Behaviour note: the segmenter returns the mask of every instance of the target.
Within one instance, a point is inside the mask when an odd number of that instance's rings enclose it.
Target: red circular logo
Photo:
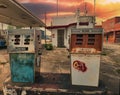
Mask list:
[[[73,62],[73,67],[78,70],[84,72],[88,71],[87,70],[87,68],[84,62],[82,62],[77,60]]]

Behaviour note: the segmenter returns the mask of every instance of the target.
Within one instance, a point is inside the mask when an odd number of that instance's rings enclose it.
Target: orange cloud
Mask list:
[[[23,4],[34,13],[41,18],[41,15],[46,12],[49,14],[47,15],[48,19],[49,19],[54,16],[56,16],[57,6],[57,0],[16,0]],[[88,16],[89,15],[93,15],[94,13],[94,0],[69,0],[69,3],[68,0],[58,0],[58,7],[59,15],[63,15],[70,14],[74,13],[77,8],[79,8],[81,12],[84,12],[85,10],[85,2],[83,1],[86,1],[86,7]],[[112,17],[116,16],[120,16],[120,0],[96,0],[96,9],[95,7],[96,12],[96,16],[101,20],[105,20]],[[42,18],[43,20],[43,17]]]
[[[27,2],[28,3],[32,2],[30,3],[35,3],[48,2],[57,3],[55,2],[59,1],[57,2],[61,4],[62,3],[68,3],[68,4],[76,2],[78,3],[83,1],[85,0],[69,0],[69,2],[66,0],[16,0],[22,3]]]
[[[106,19],[114,16],[118,16],[119,15],[120,17],[120,6],[119,8],[120,4],[120,3],[108,3],[110,4],[102,5],[98,5],[96,8],[96,16]]]

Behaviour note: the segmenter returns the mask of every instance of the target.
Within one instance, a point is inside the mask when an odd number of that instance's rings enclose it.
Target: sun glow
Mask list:
[[[120,0],[106,0],[107,3],[111,3],[109,2],[115,3],[120,2]]]
[[[66,15],[73,15],[75,13],[71,12],[59,12],[59,14],[58,12],[59,16]],[[57,13],[50,13],[48,14],[46,15],[48,16],[56,16]]]
[[[98,2],[100,4],[105,4],[116,3],[120,3],[120,0],[101,0],[97,1],[97,0],[95,1]]]

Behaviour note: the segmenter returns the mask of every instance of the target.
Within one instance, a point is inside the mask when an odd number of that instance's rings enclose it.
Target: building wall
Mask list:
[[[114,28],[115,22],[115,18],[111,19],[110,19],[102,23],[102,27],[104,28],[105,33],[106,33],[113,30]]]
[[[71,26],[67,27],[59,28],[56,28],[51,30],[52,38],[52,42],[53,46],[57,47],[58,46],[57,43],[57,30],[60,29],[64,29],[64,46],[67,48],[69,48],[69,38],[71,30]],[[56,16],[58,17],[53,17],[52,22],[52,26],[63,26],[61,25],[65,26],[63,25],[69,25],[71,23],[75,23],[76,21],[76,19],[74,15],[70,16],[58,16],[60,17]]]
[[[0,30],[3,30],[8,29],[8,25],[6,24],[0,23]]]
[[[67,35],[66,44],[66,48],[68,48],[69,50],[70,46],[69,48],[70,44],[71,33],[71,29],[76,28],[76,26],[71,26],[69,27],[68,27],[67,31]]]
[[[52,24],[51,28],[47,28],[49,29],[53,29],[51,30],[52,32],[52,42],[53,46],[57,47],[58,46],[57,43],[58,40],[57,37],[58,39],[57,34],[57,30],[60,29],[64,29],[64,46],[69,49],[70,40],[71,36],[70,38],[71,34],[71,29],[74,28],[93,28],[94,26],[94,20],[93,22],[94,17],[90,16],[84,17],[86,16],[81,16],[77,19],[78,18],[74,15],[72,16],[58,16],[53,18],[52,20]],[[77,22],[77,26],[76,24]]]
[[[110,43],[114,43],[115,41],[115,37],[114,32],[113,32],[109,34],[108,37],[108,42]]]
[[[66,47],[68,43],[67,38],[68,40],[68,28],[65,28],[64,35],[64,43],[65,47]]]
[[[116,31],[115,36],[115,41],[116,43],[120,43],[120,30],[118,31]]]
[[[52,29],[52,35],[51,33],[52,37],[52,44],[53,46],[57,47],[57,29]]]
[[[76,21],[76,19],[74,15],[72,16],[64,16],[54,17],[52,20],[52,25],[55,26],[69,25],[71,23],[75,23]]]
[[[70,38],[71,34],[71,29],[75,27],[76,26],[71,26],[67,28],[60,28],[52,29],[52,33],[51,31],[52,35],[52,42],[53,46],[57,47],[58,45],[57,44],[57,39],[58,41],[57,37],[58,39],[57,34],[57,30],[62,29],[64,29],[64,46],[69,49]]]
[[[120,23],[120,17],[115,17],[110,19],[109,19],[105,21],[102,23],[102,27],[104,28],[105,32],[108,32],[113,31],[116,26],[116,25]]]
[[[119,33],[116,32],[119,31],[120,31],[120,17],[116,17],[109,19],[103,22],[102,25],[102,26],[104,29],[105,34],[104,41],[110,43],[116,43],[120,42],[119,40],[120,38]]]
[[[77,22],[77,28],[93,28],[94,26],[94,18],[91,16],[85,16],[87,17],[83,16],[79,16]]]
[[[113,32],[110,32],[104,35],[104,42],[109,43],[115,43],[115,34],[114,33],[116,32],[111,31]]]
[[[115,19],[115,23],[120,23],[120,17],[116,17]]]
[[[56,47],[58,46],[58,42],[56,41],[58,41],[57,32],[59,29],[64,29],[64,46],[68,45],[67,44],[66,40],[67,42],[67,37],[68,33],[67,35],[67,29],[63,28],[59,28],[57,29],[52,29],[52,45]]]

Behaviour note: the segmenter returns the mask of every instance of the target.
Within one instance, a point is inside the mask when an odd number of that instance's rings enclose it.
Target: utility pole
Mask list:
[[[58,15],[58,0],[57,1],[57,17]]]
[[[95,13],[96,9],[95,11],[96,4],[96,0],[94,0],[94,26],[95,28],[96,18],[96,11]]]
[[[85,1],[85,17],[87,14],[87,3]]]
[[[46,21],[47,17],[46,16],[46,11],[45,13],[45,44],[47,44],[46,39]]]

